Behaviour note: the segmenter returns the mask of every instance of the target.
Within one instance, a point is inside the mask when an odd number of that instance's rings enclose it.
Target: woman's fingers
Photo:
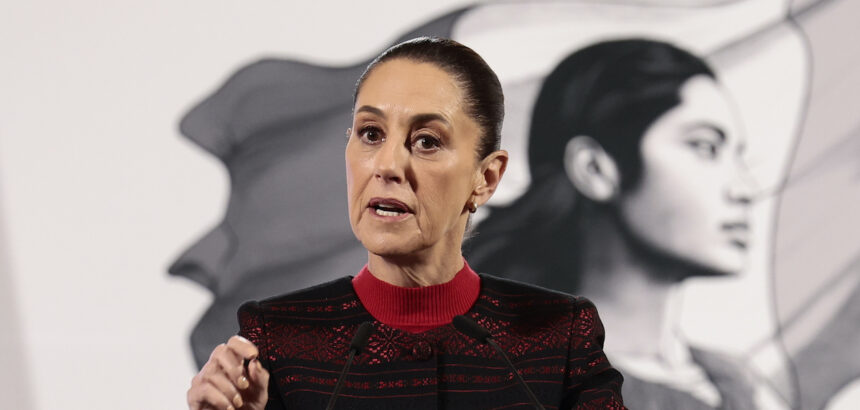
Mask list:
[[[246,389],[249,385],[249,381],[245,372],[244,365],[245,359],[255,359],[258,354],[258,349],[249,340],[237,335],[230,338],[226,344],[218,345],[210,358],[210,362],[215,361],[225,374],[227,374],[230,381],[239,389]]]
[[[195,377],[191,389],[189,389],[187,396],[188,403],[191,410],[197,410],[213,408],[217,409],[232,410],[236,408],[222,391],[213,384],[200,378]]]
[[[208,366],[218,366],[225,367],[235,366],[242,362],[241,356],[230,348],[228,344],[222,343],[215,347],[215,348],[210,356],[209,361],[204,365],[204,369]]]
[[[247,372],[250,384],[253,387],[260,388],[260,387],[264,388],[268,386],[269,376],[269,372],[263,368],[260,362],[256,359],[250,361],[247,368]]]
[[[243,360],[237,357],[235,353],[231,351],[211,357],[210,361],[214,361],[217,363],[217,367],[231,382],[233,384],[238,388],[243,389],[247,387],[247,382],[243,383],[244,373]]]
[[[263,408],[267,400],[267,391],[269,375],[256,359],[259,351],[251,342],[240,336],[232,336],[227,343],[215,347],[208,361],[192,381],[192,385],[188,392],[187,397],[189,408],[193,410],[200,410],[212,408],[222,410],[232,410],[242,408]],[[247,371],[244,366],[245,359],[250,360]]]
[[[248,403],[257,406],[264,407],[268,399],[268,394],[269,372],[264,369],[259,361],[255,359],[250,361],[247,372],[249,380],[249,388],[242,393]]]
[[[256,346],[244,337],[238,335],[234,335],[228,340],[227,345],[232,351],[236,353],[239,358],[244,359],[253,359],[258,356],[259,352]]]
[[[249,375],[245,373],[244,364],[246,360],[252,360],[257,358],[259,352],[255,345],[242,336],[234,335],[228,341],[227,345],[230,350],[236,357],[236,361],[231,360],[226,362],[225,366],[232,366],[225,368],[235,382],[237,387],[243,390],[248,388],[250,384]]]
[[[223,373],[212,374],[208,381],[208,382],[215,386],[230,402],[235,408],[241,408],[244,402],[242,398],[241,394],[232,380],[228,376]]]

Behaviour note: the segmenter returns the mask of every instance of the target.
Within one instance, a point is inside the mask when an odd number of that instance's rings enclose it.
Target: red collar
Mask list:
[[[480,278],[464,260],[463,268],[447,283],[424,287],[408,288],[395,286],[376,278],[368,269],[366,265],[352,281],[353,287],[361,303],[374,318],[384,324],[407,332],[418,333],[451,323],[454,316],[465,314],[477,300],[480,289]]]

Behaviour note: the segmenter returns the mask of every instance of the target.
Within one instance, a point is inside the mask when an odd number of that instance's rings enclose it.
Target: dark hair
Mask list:
[[[371,72],[380,64],[393,59],[406,59],[416,62],[433,64],[452,76],[461,88],[464,96],[466,113],[477,122],[482,131],[477,153],[480,159],[499,149],[504,115],[504,99],[501,85],[495,73],[479,55],[471,49],[453,40],[433,37],[420,37],[397,44],[386,50],[371,62],[357,81],[354,93],[354,104],[362,85]]]
[[[582,235],[584,208],[598,206],[577,194],[565,171],[564,154],[566,145],[571,138],[580,135],[592,137],[615,160],[621,175],[621,193],[627,192],[639,182],[642,173],[641,140],[649,126],[663,114],[680,103],[679,90],[686,81],[698,74],[716,78],[714,73],[702,59],[667,43],[642,39],[627,39],[597,43],[575,52],[562,61],[545,80],[535,105],[529,136],[529,167],[533,181],[526,193],[509,207],[494,210],[491,216],[478,227],[481,233],[468,246],[471,264],[480,270],[528,281],[561,290],[575,291],[578,285],[577,277],[571,273],[577,271],[578,257],[576,250]]]

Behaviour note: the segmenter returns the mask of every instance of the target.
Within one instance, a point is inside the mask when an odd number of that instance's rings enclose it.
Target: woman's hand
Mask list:
[[[256,346],[245,338],[237,335],[230,338],[226,344],[222,344],[216,347],[211,354],[209,359],[198,374],[192,379],[192,384],[187,394],[188,405],[191,410],[202,410],[206,409],[231,410],[237,409],[250,410],[264,410],[268,399],[267,389],[269,378],[269,374],[261,365],[257,358],[259,352]],[[250,360],[246,371],[243,364],[246,359]]]

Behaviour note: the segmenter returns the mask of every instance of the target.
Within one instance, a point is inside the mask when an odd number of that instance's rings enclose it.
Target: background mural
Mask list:
[[[147,10],[100,4],[69,6],[10,5],[0,18],[0,43],[11,57],[0,68],[0,211],[0,315],[6,328],[0,386],[17,408],[113,408],[129,399],[128,389],[141,393],[128,407],[181,408],[190,377],[212,347],[235,331],[235,307],[244,302],[357,272],[366,257],[350,233],[345,213],[341,136],[349,123],[352,85],[369,57],[398,39],[427,34],[449,36],[475,48],[497,71],[505,89],[507,114],[502,144],[512,155],[504,187],[477,219],[478,237],[468,245],[478,269],[582,293],[596,301],[608,326],[607,354],[625,372],[631,408],[854,408],[860,405],[860,240],[857,117],[860,56],[857,3],[845,0],[630,1],[587,1],[402,4],[385,2],[346,6],[276,5],[153,5]],[[648,148],[685,147],[677,156],[642,157],[645,180],[667,188],[649,197],[641,183],[626,186],[630,157],[609,152],[608,158],[622,171],[617,202],[636,197],[634,210],[657,209],[688,217],[677,229],[656,213],[638,219],[612,203],[603,213],[638,250],[632,254],[592,233],[578,238],[603,259],[633,261],[622,268],[603,265],[611,286],[576,286],[585,266],[558,260],[547,279],[499,258],[524,238],[511,217],[524,204],[549,206],[592,193],[575,175],[579,158],[595,158],[587,139],[558,147],[559,184],[542,203],[524,200],[547,177],[535,171],[537,141],[545,141],[538,98],[547,76],[571,55],[607,79],[608,90],[633,75],[583,49],[620,39],[670,44],[714,70],[710,84],[693,75],[676,81],[683,108],[690,104],[690,122],[710,124],[675,144],[644,113],[639,137]],[[731,229],[694,229],[708,215],[698,204],[732,210]],[[527,228],[555,222],[562,212],[527,212]],[[637,303],[654,313],[630,327],[629,309]],[[697,181],[715,157],[727,164]],[[630,122],[652,105],[626,107]],[[563,249],[566,242],[554,234],[541,236]],[[626,86],[629,93],[653,84],[653,80]],[[669,118],[674,103],[651,118]],[[632,274],[658,269],[666,276]],[[660,222],[644,228],[634,221]]]

